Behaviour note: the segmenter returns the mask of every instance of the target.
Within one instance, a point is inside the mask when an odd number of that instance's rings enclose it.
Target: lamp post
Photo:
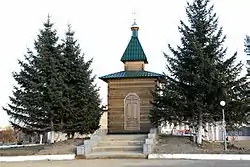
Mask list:
[[[226,135],[226,131],[225,116],[224,107],[226,104],[226,102],[224,101],[220,101],[220,105],[222,106],[222,119],[223,129],[224,143],[224,150],[227,150],[227,146]]]

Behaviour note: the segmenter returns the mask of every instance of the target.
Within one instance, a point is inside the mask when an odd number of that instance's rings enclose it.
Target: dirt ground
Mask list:
[[[76,147],[79,145],[83,144],[83,140],[85,139],[72,139],[70,140],[69,140],[61,142],[56,143],[52,145],[45,146],[44,149],[41,150],[36,153],[36,155],[47,155],[64,154],[72,154],[76,153]]]
[[[201,147],[195,146],[190,138],[191,137],[162,135],[157,137],[156,145],[153,153],[195,153],[217,153],[240,154],[250,154],[250,141],[235,141],[228,144],[228,150],[224,151],[223,143],[213,142],[204,142]],[[0,156],[5,156],[36,155],[69,154],[74,154],[76,151],[76,146],[82,144],[84,139],[73,139],[49,145],[44,145],[28,147],[11,148],[5,149],[0,149]]]
[[[43,145],[26,147],[10,148],[4,149],[0,149],[0,156],[18,156],[23,155],[21,156],[28,155],[41,155],[64,154],[74,154],[76,150],[76,146],[82,144],[84,139],[70,139],[72,140],[62,141],[64,142],[59,142],[52,144]]]
[[[157,137],[157,141],[156,145],[154,149],[154,153],[163,153],[170,154],[175,153],[198,154],[202,153],[215,154],[221,153],[232,154],[250,154],[250,141],[240,141],[228,142],[228,150],[224,151],[224,146],[222,142],[203,142],[203,145],[199,147],[198,146],[193,144],[192,139],[193,138],[182,136],[176,136],[162,135]]]

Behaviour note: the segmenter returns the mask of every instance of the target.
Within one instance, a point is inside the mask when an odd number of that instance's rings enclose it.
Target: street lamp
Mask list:
[[[225,116],[224,107],[226,104],[226,102],[224,101],[220,101],[220,105],[222,106],[222,118],[223,130],[224,134],[223,132],[224,138],[224,150],[227,150],[227,146],[226,135],[226,131]]]

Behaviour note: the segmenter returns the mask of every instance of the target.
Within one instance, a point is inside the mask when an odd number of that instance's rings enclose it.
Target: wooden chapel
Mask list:
[[[152,107],[151,102],[153,99],[151,91],[154,90],[156,85],[163,76],[163,75],[145,70],[145,64],[149,63],[138,38],[139,27],[135,20],[131,27],[132,35],[130,40],[124,53],[121,58],[124,65],[124,70],[122,71],[110,74],[100,77],[104,81],[108,84],[108,117],[107,115],[108,123],[108,133],[147,133],[152,126],[148,118],[149,111]]]

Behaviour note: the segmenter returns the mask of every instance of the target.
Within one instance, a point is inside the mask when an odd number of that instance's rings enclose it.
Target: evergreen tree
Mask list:
[[[213,11],[214,5],[209,6],[210,0],[194,0],[193,4],[187,3],[186,12],[188,19],[188,23],[180,22],[179,31],[181,35],[181,45],[178,45],[176,49],[169,45],[169,48],[172,55],[164,54],[167,60],[167,66],[168,74],[165,75],[166,81],[162,86],[157,88],[154,94],[153,108],[150,114],[150,119],[155,125],[159,125],[162,121],[168,120],[171,122],[189,122],[196,132],[198,128],[198,144],[201,144],[202,140],[201,136],[202,132],[202,127],[205,122],[213,123],[222,119],[220,100],[226,101],[225,109],[227,126],[230,127],[246,122],[247,109],[245,91],[249,85],[245,77],[239,77],[242,70],[242,63],[236,63],[237,53],[226,59],[226,49],[222,46],[226,38],[223,35],[222,28],[218,26],[218,18]]]
[[[250,80],[250,36],[246,36],[245,41],[245,52],[247,56],[247,76],[249,82]],[[246,92],[248,107],[248,111],[250,111],[250,87]],[[250,117],[248,117],[248,123],[250,123]]]
[[[56,30],[53,29],[53,25],[50,21],[50,17],[48,17],[47,22],[44,23],[44,29],[41,29],[34,44],[35,53],[28,49],[28,53],[25,56],[25,61],[18,60],[21,67],[21,72],[13,72],[13,76],[17,83],[19,85],[14,87],[13,96],[9,98],[11,103],[7,105],[9,106],[3,108],[11,118],[11,124],[16,128],[22,129],[23,131],[32,132],[36,131],[41,132],[53,131],[58,129],[58,115],[61,110],[60,102],[62,97],[61,92],[63,85],[58,74],[59,74],[59,68],[62,57],[60,53],[61,52],[60,48],[57,43],[58,39]]]
[[[64,88],[63,95],[66,100],[64,104],[67,111],[63,117],[64,126],[63,130],[69,134],[73,134],[77,132],[84,134],[92,133],[99,128],[99,123],[102,112],[100,105],[100,100],[98,92],[99,90],[94,83],[95,77],[92,76],[92,71],[90,67],[92,63],[92,59],[88,61],[85,61],[84,54],[81,54],[80,46],[74,38],[74,33],[71,29],[71,27],[69,24],[65,39],[63,41],[63,48],[62,52],[65,59],[64,65],[64,69],[60,70],[64,72],[64,82],[67,86],[67,89]]]
[[[19,85],[14,87],[13,95],[10,99],[11,103],[6,107],[3,108],[11,118],[11,123],[14,127],[27,132],[38,132],[42,133],[50,131],[54,131],[65,132],[72,135],[73,138],[75,132],[78,132],[82,134],[91,133],[99,128],[99,122],[102,112],[100,105],[99,90],[94,83],[95,77],[92,76],[92,71],[90,67],[93,59],[85,62],[84,55],[81,55],[80,46],[74,38],[74,34],[69,27],[62,45],[58,44],[58,38],[56,30],[53,29],[53,25],[48,17],[47,22],[44,23],[44,29],[40,30],[38,37],[34,44],[35,53],[28,49],[27,55],[25,55],[25,61],[19,61],[21,68],[21,72],[14,72],[13,76]]]

